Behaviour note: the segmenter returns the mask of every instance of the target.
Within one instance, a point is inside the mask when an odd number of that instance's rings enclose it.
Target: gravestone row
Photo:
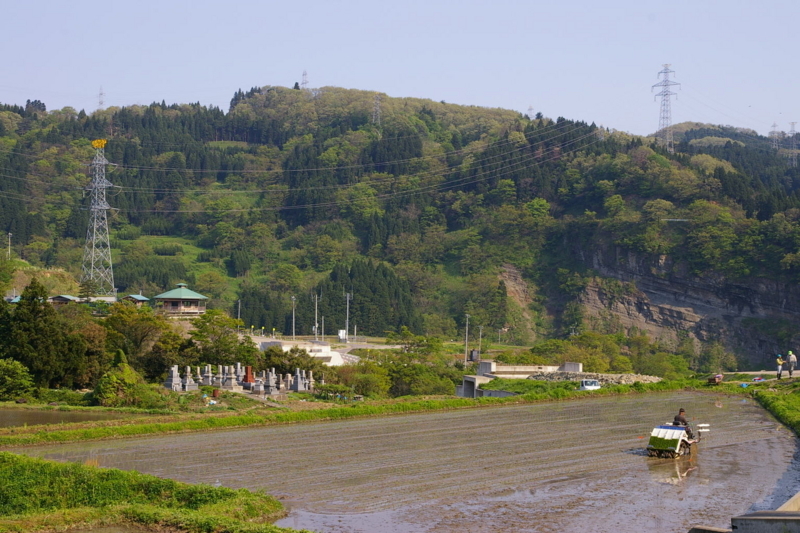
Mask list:
[[[307,371],[297,368],[294,375],[286,374],[282,376],[276,373],[274,368],[254,374],[251,366],[243,367],[240,362],[235,365],[217,365],[217,373],[212,373],[212,365],[206,365],[201,374],[201,368],[197,366],[195,377],[192,376],[192,367],[186,366],[183,377],[179,376],[179,365],[173,365],[163,387],[177,392],[197,390],[200,385],[212,386],[219,389],[240,392],[250,391],[251,393],[265,395],[276,395],[286,391],[301,392],[309,392],[314,390],[316,384],[312,371]],[[324,384],[323,380],[318,384]]]

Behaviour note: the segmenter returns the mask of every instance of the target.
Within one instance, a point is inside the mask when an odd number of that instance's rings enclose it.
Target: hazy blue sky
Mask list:
[[[242,1],[145,1],[117,2],[1,0],[3,57],[0,79],[0,102],[23,104],[26,99],[41,99],[51,109],[71,106],[89,112],[97,108],[99,88],[104,88],[106,106],[197,101],[222,107],[226,112],[234,90],[267,85],[293,86],[307,70],[309,87],[334,86],[378,91],[394,97],[413,96],[461,104],[540,111],[546,116],[579,119],[638,134],[650,134],[658,128],[659,107],[650,90],[663,63],[670,63],[681,88],[672,103],[674,123],[689,120],[753,128],[765,135],[775,121],[781,130],[789,130],[789,121],[800,121],[797,59],[800,4],[797,0],[678,0],[659,2],[644,0],[491,0],[440,0],[379,2],[362,0]]]

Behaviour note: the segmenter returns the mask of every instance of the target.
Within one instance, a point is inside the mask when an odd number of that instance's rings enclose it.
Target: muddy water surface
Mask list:
[[[796,439],[752,401],[683,392],[632,397],[602,398],[546,404],[453,411],[369,419],[54,446],[13,450],[51,459],[96,462],[103,466],[135,470],[180,480],[265,490],[284,500],[291,513],[277,525],[330,532],[394,532],[501,531],[686,532],[694,524],[730,528],[730,517],[749,511],[776,508],[800,489]],[[651,427],[670,421],[679,407],[686,407],[690,421],[712,425],[694,457],[676,460],[648,458],[643,452]]]
[[[0,409],[0,427],[7,427],[28,426],[44,424],[57,424],[66,423],[116,419],[123,418],[130,415],[116,413],[102,412],[79,411],[42,410],[34,409]]]

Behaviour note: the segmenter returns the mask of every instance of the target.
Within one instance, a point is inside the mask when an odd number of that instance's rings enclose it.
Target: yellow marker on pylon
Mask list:
[[[98,139],[91,142],[92,146],[97,149],[103,149],[107,143],[107,140],[103,139]]]

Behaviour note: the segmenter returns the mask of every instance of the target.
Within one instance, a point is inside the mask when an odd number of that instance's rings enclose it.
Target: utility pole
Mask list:
[[[112,209],[106,200],[106,189],[114,186],[105,178],[105,168],[108,162],[104,156],[104,148],[107,142],[103,138],[91,142],[96,152],[90,165],[92,170],[92,180],[85,190],[89,192],[91,198],[90,211],[90,219],[88,227],[83,259],[81,282],[92,281],[96,284],[96,294],[103,295],[115,295],[107,216],[107,211]]]
[[[241,319],[241,299],[238,300],[237,320],[238,321],[242,320]],[[237,324],[237,333],[238,333],[240,326],[240,324]]]
[[[468,339],[469,325],[469,321],[470,315],[466,314],[465,340],[465,357],[464,362],[465,366],[467,364],[468,348]]]
[[[8,243],[7,260],[10,261],[11,251],[11,240],[12,234],[10,231],[8,234]]]
[[[789,163],[790,167],[797,168],[797,143],[795,126],[797,122],[790,122],[791,128],[789,132],[790,146],[790,151],[788,155],[789,159]]]
[[[772,126],[772,130],[771,130],[769,135],[771,139],[771,145],[772,149],[778,152],[780,147],[779,144],[779,133],[777,129],[778,125],[774,122]]]
[[[345,338],[345,342],[348,342],[349,338],[349,312],[350,302],[352,298],[352,293],[346,293],[346,319]]]
[[[318,340],[318,330],[319,326],[318,319],[318,294],[314,293],[315,307],[315,323],[314,328],[315,340]]]
[[[294,342],[295,338],[295,308],[296,298],[297,297],[293,296],[291,297],[292,303],[292,339]]]
[[[322,340],[323,344],[325,342],[324,325],[324,315],[320,318],[322,319],[321,322],[322,331],[321,332],[322,336]]]
[[[670,90],[670,87],[681,84],[669,79],[669,75],[675,73],[669,68],[671,64],[663,64],[663,69],[657,74],[660,78],[663,74],[663,79],[651,87],[651,91],[658,86],[662,90],[653,97],[661,97],[659,127],[658,134],[661,140],[662,146],[664,146],[669,153],[674,153],[673,136],[671,127],[672,123],[671,112],[671,102],[670,97],[677,94]]]
[[[482,333],[483,325],[479,326],[479,350],[478,348],[479,356],[482,352]]]

